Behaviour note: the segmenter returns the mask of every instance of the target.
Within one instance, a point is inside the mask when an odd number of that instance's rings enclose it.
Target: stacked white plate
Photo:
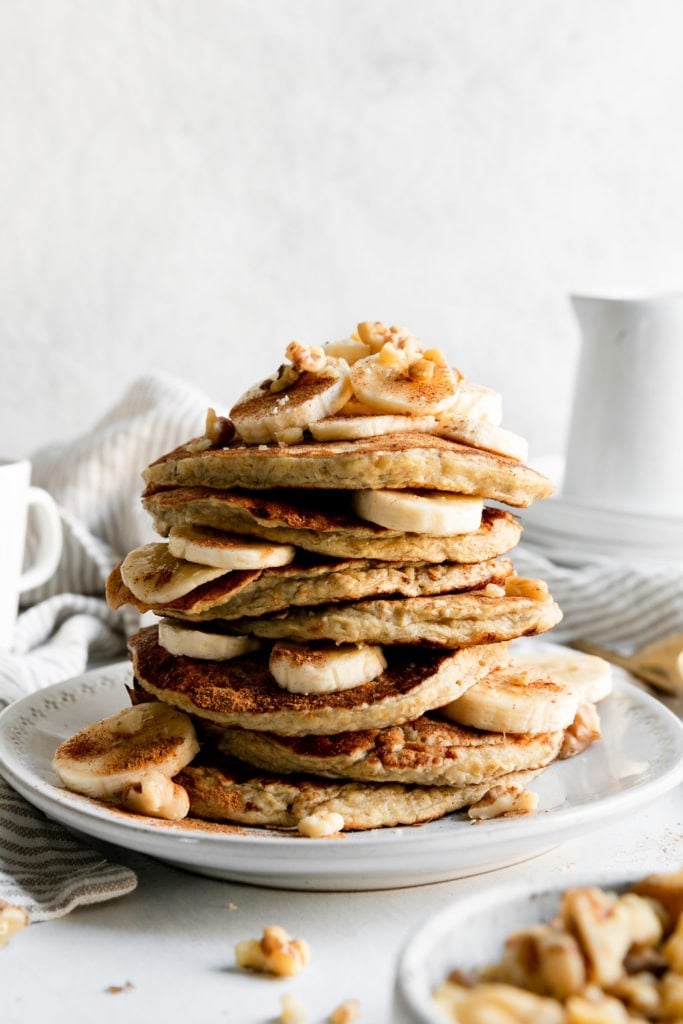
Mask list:
[[[519,514],[524,527],[524,541],[555,561],[568,565],[608,558],[622,561],[676,564],[683,565],[683,510],[680,516],[665,517],[605,508],[567,500],[561,493],[563,463],[562,458],[551,457],[537,460],[533,465],[556,483],[556,496],[537,503]]]

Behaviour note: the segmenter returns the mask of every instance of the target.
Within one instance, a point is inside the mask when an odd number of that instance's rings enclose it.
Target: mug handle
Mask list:
[[[34,562],[21,576],[19,586],[21,593],[43,584],[54,574],[60,560],[62,549],[62,526],[57,506],[50,494],[38,487],[30,486],[28,490],[28,505],[35,509],[37,530],[37,545]]]

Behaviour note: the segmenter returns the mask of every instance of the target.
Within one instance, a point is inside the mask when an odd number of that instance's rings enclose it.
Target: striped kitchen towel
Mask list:
[[[82,844],[63,828],[48,819],[19,796],[0,776],[0,899],[28,910],[30,924],[65,915],[77,906],[99,902],[132,892],[137,884],[137,876],[129,868],[108,861],[104,855]]]
[[[110,661],[125,656],[125,635],[138,624],[138,615],[109,609],[103,597],[106,575],[127,551],[153,537],[140,505],[141,470],[161,453],[202,432],[208,400],[182,382],[163,377],[139,379],[104,417],[76,441],[51,448],[32,457],[32,481],[50,492],[60,508],[64,540],[63,553],[57,572],[48,584],[25,596],[26,609],[19,615],[12,650],[0,654],[0,707],[46,686],[82,673],[90,661]],[[23,799],[0,776],[0,900],[27,909],[31,923],[64,915],[75,907],[131,893],[138,882],[130,868],[112,862],[102,852],[84,844]]]
[[[62,557],[56,573],[48,583],[24,596],[12,650],[0,653],[0,707],[26,694],[84,671],[88,662],[110,660],[125,656],[125,638],[139,623],[139,615],[129,607],[116,612],[108,608],[103,595],[107,574],[130,549],[155,538],[150,523],[141,506],[142,469],[161,454],[203,431],[208,398],[182,381],[163,375],[136,380],[122,397],[94,426],[78,438],[32,455],[32,482],[50,492],[60,508],[64,540]],[[32,549],[29,529],[29,557]]]

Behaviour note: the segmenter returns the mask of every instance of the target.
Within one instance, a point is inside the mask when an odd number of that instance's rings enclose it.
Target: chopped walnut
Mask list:
[[[595,704],[581,704],[578,708],[573,722],[565,731],[561,747],[558,755],[559,759],[567,759],[584,751],[595,741],[599,739],[601,735],[599,715]]]
[[[529,578],[525,578],[513,575],[508,578],[505,583],[505,591],[507,596],[522,597],[532,600],[542,602],[547,600],[549,596],[549,589],[545,581],[539,579]]]
[[[411,379],[421,381],[426,381],[431,380],[434,374],[436,363],[425,358],[418,358],[408,366],[408,374]]]
[[[613,984],[624,974],[623,961],[632,943],[630,927],[631,917],[628,908],[623,905],[614,894],[590,887],[570,890],[564,896],[561,907],[561,917],[570,931],[576,934],[587,958],[589,981],[601,986]]]
[[[583,993],[571,996],[565,1004],[566,1012],[566,1024],[635,1024],[634,1020],[629,1016],[622,1002],[616,998],[606,995],[601,989],[589,986]]]
[[[189,812],[190,803],[187,791],[181,786],[159,771],[150,770],[140,781],[126,788],[120,795],[120,802],[126,808],[136,813],[167,820],[176,821],[185,818]]]
[[[502,785],[492,786],[486,795],[469,808],[468,815],[471,819],[482,820],[504,816],[513,816],[533,813],[536,809],[538,804],[538,795],[528,790]]]
[[[342,831],[344,827],[344,819],[342,815],[336,812],[330,811],[319,811],[311,814],[301,819],[298,823],[298,829],[301,834],[309,838],[322,838],[336,834]]]
[[[0,946],[6,945],[15,933],[28,926],[29,922],[29,916],[25,908],[13,905],[3,900],[0,900]]]
[[[663,955],[673,970],[680,974],[683,974],[683,914],[679,916],[677,924],[673,932],[666,941],[661,950]]]
[[[632,886],[632,890],[638,894],[653,899],[664,908],[668,915],[671,927],[675,926],[676,921],[683,912],[683,870],[676,872],[668,873],[650,874]]]
[[[283,977],[299,974],[310,960],[310,951],[307,941],[291,938],[284,929],[276,925],[265,927],[261,940],[252,939],[239,942],[234,950],[238,967]]]
[[[631,1014],[639,1014],[646,1017],[659,1017],[661,1008],[661,999],[656,976],[646,973],[641,973],[630,976],[624,976],[608,989],[608,994],[620,1000]]]
[[[564,1024],[564,1013],[561,1003],[516,987],[500,983],[485,983],[472,988],[463,987],[446,982],[434,992],[435,1003],[455,1021],[481,1021],[504,1022],[508,1024]]]
[[[660,1016],[666,1020],[680,1021],[683,1017],[683,978],[679,971],[672,971],[663,976],[660,983],[660,993],[661,999]]]
[[[360,1003],[354,999],[350,999],[344,1001],[331,1012],[328,1019],[328,1024],[353,1024],[360,1019]]]
[[[297,341],[292,341],[287,347],[285,355],[291,362],[296,371],[303,372],[319,373],[325,368],[327,361],[327,355],[321,347],[315,346],[309,347]]]
[[[360,340],[370,347],[372,353],[378,353],[388,342],[398,349],[403,349],[409,345],[416,351],[421,351],[421,345],[408,329],[395,326],[388,326],[380,321],[371,322],[367,321],[358,324],[357,333]]]
[[[226,417],[217,415],[214,409],[210,407],[207,411],[205,426],[205,435],[210,440],[212,447],[220,447],[229,443],[235,436],[236,431],[234,425],[230,419]]]
[[[279,1019],[279,1024],[305,1024],[308,1019],[308,1009],[305,1003],[297,997],[290,994],[284,994],[281,998],[281,1013]]]

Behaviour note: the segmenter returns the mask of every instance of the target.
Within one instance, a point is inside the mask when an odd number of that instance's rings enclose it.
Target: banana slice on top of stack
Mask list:
[[[607,695],[610,681],[579,657],[570,664],[550,655],[530,664],[511,652],[509,641],[548,631],[562,616],[543,581],[520,579],[508,555],[520,538],[519,520],[510,512],[551,494],[552,484],[526,465],[526,441],[502,425],[502,398],[495,390],[466,380],[438,348],[423,346],[408,330],[365,321],[348,338],[312,348],[292,341],[278,370],[237,400],[226,417],[209,409],[204,434],[163,455],[145,470],[143,502],[161,539],[128,553],[107,581],[107,597],[113,608],[128,603],[159,618],[129,638],[136,707],[168,707],[191,723],[200,747],[180,765],[136,748],[144,779],[117,778],[90,791],[140,813],[177,815],[184,805],[163,790],[160,775],[184,791],[192,817],[298,829],[306,836],[325,836],[330,822],[348,830],[416,823],[466,808],[476,818],[494,806],[528,812],[535,802],[521,791],[553,759],[578,753],[600,736],[595,703]],[[54,767],[65,785],[87,792],[68,765],[76,752],[67,742],[58,752]],[[86,760],[77,768],[100,779],[109,768]]]

